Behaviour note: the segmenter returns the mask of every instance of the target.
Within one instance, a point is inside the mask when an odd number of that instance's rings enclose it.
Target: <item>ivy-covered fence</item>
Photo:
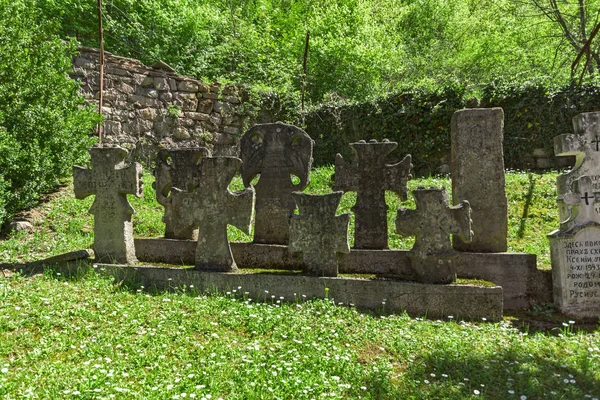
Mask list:
[[[481,91],[480,99],[466,97],[464,88],[449,86],[440,91],[411,90],[402,92],[374,101],[355,104],[336,102],[325,104],[305,116],[305,129],[316,141],[314,156],[316,165],[332,164],[336,153],[342,153],[345,157],[350,155],[349,143],[363,139],[388,139],[399,143],[398,149],[391,155],[397,159],[406,154],[412,155],[416,173],[420,175],[444,171],[439,167],[450,162],[450,123],[452,115],[455,111],[465,107],[503,107],[505,115],[505,132],[504,137],[505,167],[512,169],[523,169],[535,167],[534,149],[546,149],[546,153],[553,155],[553,137],[559,134],[572,132],[571,118],[581,112],[600,111],[600,87],[593,85],[580,87],[568,86],[553,90],[537,85],[490,84]]]

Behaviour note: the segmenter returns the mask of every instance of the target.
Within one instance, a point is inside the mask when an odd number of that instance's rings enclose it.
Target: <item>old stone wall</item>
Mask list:
[[[132,158],[150,164],[154,159],[157,149],[171,147],[207,146],[217,155],[236,155],[239,151],[239,139],[248,120],[244,113],[243,103],[248,100],[248,94],[244,87],[238,85],[213,83],[209,84],[178,74],[161,61],[149,67],[137,60],[105,53],[103,113],[103,142],[118,144],[129,149]],[[81,94],[89,101],[97,105],[99,97],[99,49],[81,47],[73,60],[73,78],[81,81]]]

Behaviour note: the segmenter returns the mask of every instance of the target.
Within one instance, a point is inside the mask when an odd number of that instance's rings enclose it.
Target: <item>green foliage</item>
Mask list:
[[[74,163],[80,159],[86,146],[90,144],[89,134],[96,120],[93,112],[81,107],[82,103],[77,94],[78,84],[68,78],[74,46],[50,34],[54,28],[40,19],[38,15],[28,7],[18,2],[0,1],[0,55],[0,143],[0,224],[14,213],[32,204],[40,194],[57,184],[59,178],[66,176]]]

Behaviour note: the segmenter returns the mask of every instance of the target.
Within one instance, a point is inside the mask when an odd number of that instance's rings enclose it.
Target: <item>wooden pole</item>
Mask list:
[[[302,112],[304,115],[305,107],[305,93],[306,85],[307,67],[308,53],[309,47],[310,31],[307,31],[305,42],[305,46],[303,62],[303,66],[302,87],[302,104],[301,106]]]
[[[104,47],[103,38],[102,15],[102,0],[97,0],[98,14],[99,43],[100,53],[99,76],[99,98],[98,111],[101,117],[102,118],[103,114],[103,98],[104,64]],[[102,143],[103,135],[103,127],[101,118],[98,126],[98,132],[99,142]]]

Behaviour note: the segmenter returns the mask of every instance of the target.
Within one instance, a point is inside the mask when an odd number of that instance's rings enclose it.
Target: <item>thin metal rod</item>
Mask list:
[[[103,85],[104,77],[104,43],[103,38],[102,15],[102,0],[98,0],[98,18],[99,40],[100,53],[99,76],[99,98],[98,111],[101,117],[102,118],[103,114],[103,95],[104,83]],[[103,127],[101,118],[98,126],[98,132],[99,142],[102,143],[103,135]]]

